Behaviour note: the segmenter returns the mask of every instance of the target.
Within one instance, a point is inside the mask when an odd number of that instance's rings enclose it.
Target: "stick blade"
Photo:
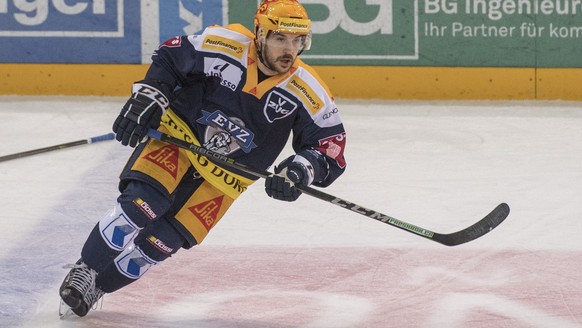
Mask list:
[[[481,220],[469,227],[454,233],[448,234],[441,234],[435,233],[432,239],[446,246],[454,246],[466,243],[481,237],[491,231],[505,220],[511,211],[507,203],[501,203]]]

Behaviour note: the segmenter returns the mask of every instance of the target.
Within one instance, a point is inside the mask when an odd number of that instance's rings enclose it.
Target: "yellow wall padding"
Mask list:
[[[555,99],[570,100],[582,100],[582,93],[578,90],[582,82],[582,69],[489,68],[451,67],[407,67],[385,66],[316,66],[315,69],[329,86],[335,97],[349,98],[424,100],[515,100],[536,99],[551,100]],[[133,82],[140,80],[145,76],[148,65],[120,65],[114,64],[102,65],[80,64],[0,64],[0,95],[82,95],[105,96],[128,96]]]
[[[79,64],[0,64],[0,94],[31,95],[83,95],[106,96],[130,96],[132,83],[143,78],[147,69],[146,65],[101,65]]]

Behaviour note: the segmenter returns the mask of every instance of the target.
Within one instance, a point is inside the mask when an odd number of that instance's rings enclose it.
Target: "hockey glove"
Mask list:
[[[265,179],[265,189],[267,194],[272,198],[289,202],[297,200],[301,193],[301,191],[294,185],[298,184],[307,186],[313,181],[313,170],[311,164],[304,158],[298,155],[288,158],[275,167],[275,173]]]
[[[160,121],[163,114],[169,103],[164,94],[154,87],[150,85],[142,83],[135,83],[133,87],[133,93],[131,97],[124,106],[113,125],[113,130],[116,134],[116,138],[122,145],[127,146],[134,147],[140,142],[147,140],[147,133],[150,128],[157,129],[160,125]]]

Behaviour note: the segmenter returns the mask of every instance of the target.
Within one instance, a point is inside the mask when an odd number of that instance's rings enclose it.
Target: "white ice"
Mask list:
[[[510,217],[490,234],[467,244],[449,248],[306,195],[293,204],[268,199],[259,181],[239,199],[200,247],[179,253],[144,276],[140,281],[105,297],[101,306],[83,318],[58,319],[58,288],[67,271],[62,266],[77,260],[84,240],[99,218],[115,204],[118,174],[132,150],[114,141],[85,145],[0,163],[0,326],[5,327],[143,327],[257,328],[272,327],[582,327],[582,104],[573,102],[434,102],[337,100],[348,135],[346,174],[324,191],[415,225],[443,233],[459,230],[479,220],[499,203],[506,202],[512,207]],[[125,99],[86,97],[22,97],[0,96],[0,156],[106,134]],[[282,157],[291,154],[288,147]]]

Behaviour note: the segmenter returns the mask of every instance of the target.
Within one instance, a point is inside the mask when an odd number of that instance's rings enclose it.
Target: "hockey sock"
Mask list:
[[[137,225],[130,220],[125,212],[118,203],[114,209],[106,214],[92,230],[82,249],[81,256],[85,263],[99,273],[104,270],[115,257],[126,248],[129,243],[136,237],[140,229]]]
[[[147,226],[124,251],[120,253],[106,269],[98,275],[96,283],[99,288],[105,292],[110,293],[130,284],[140,278],[152,267],[163,261],[179,250],[184,243],[183,238],[166,219],[163,218]]]
[[[119,197],[116,206],[101,219],[91,232],[82,250],[81,256],[84,262],[99,273],[107,267],[115,257],[125,249],[145,226],[159,220],[169,207],[169,199],[149,184],[136,180],[128,183]]]

